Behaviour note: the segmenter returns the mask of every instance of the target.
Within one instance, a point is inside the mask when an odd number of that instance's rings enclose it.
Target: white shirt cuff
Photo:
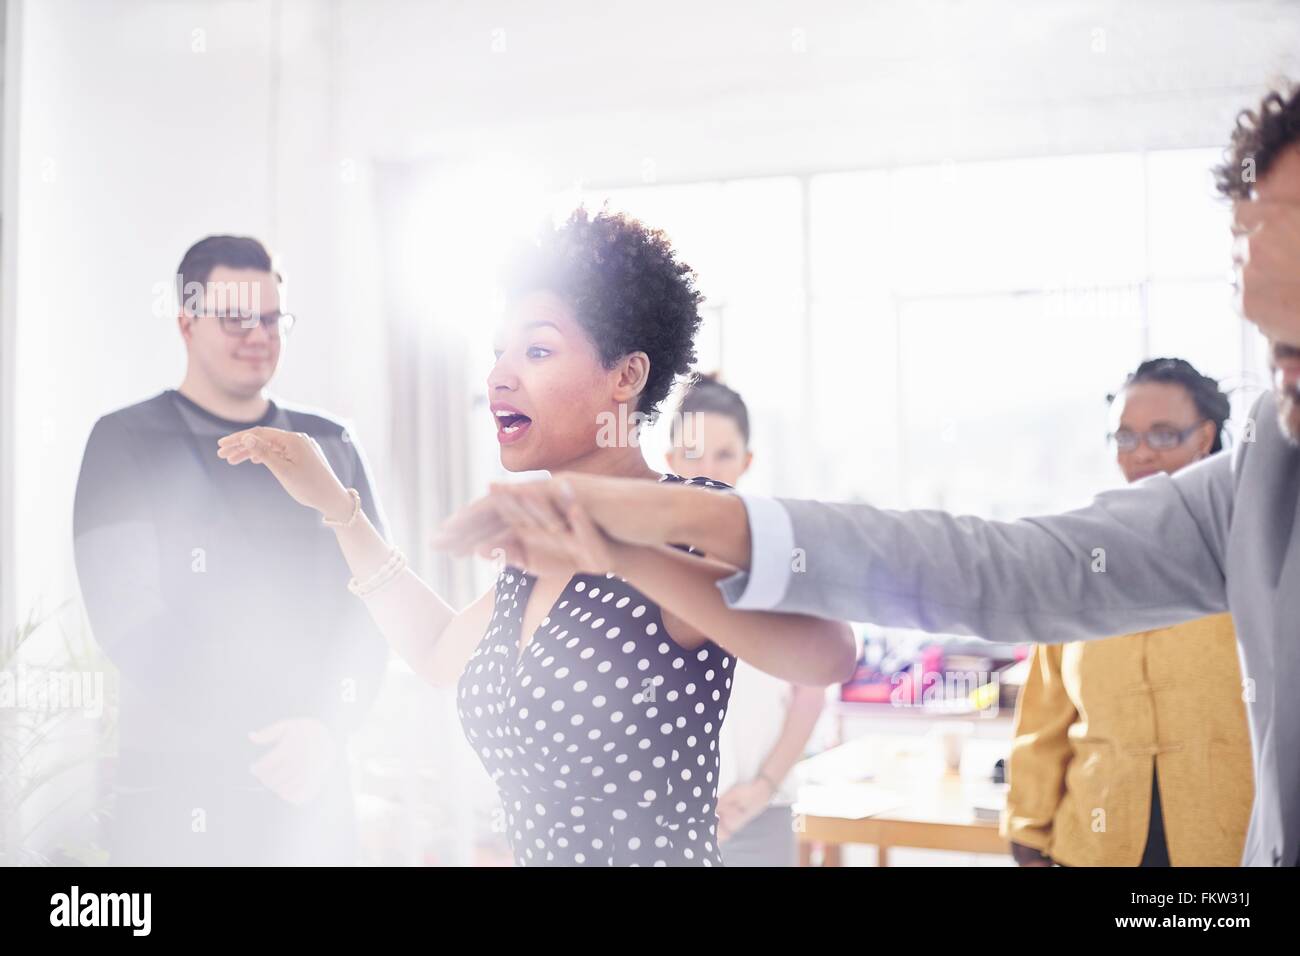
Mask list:
[[[741,572],[716,582],[728,606],[740,610],[772,610],[784,599],[792,570],[794,539],[792,523],[787,511],[775,498],[738,494],[746,508],[751,540],[750,570]]]

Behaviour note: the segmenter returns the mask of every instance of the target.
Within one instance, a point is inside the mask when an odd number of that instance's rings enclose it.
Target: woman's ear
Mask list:
[[[616,369],[614,397],[618,402],[627,402],[639,395],[646,386],[650,369],[650,361],[647,354],[641,351],[628,354],[621,359]]]

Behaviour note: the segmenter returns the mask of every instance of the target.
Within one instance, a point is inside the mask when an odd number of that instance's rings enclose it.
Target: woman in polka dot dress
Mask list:
[[[857,657],[848,625],[795,615],[733,611],[715,585],[736,569],[685,549],[635,546],[605,539],[576,507],[567,509],[496,493],[461,510],[445,527],[441,547],[507,557],[495,586],[457,613],[406,566],[400,552],[382,539],[307,437],[260,427],[222,438],[219,453],[234,465],[249,460],[267,466],[296,500],[319,511],[331,526],[355,578],[352,584],[394,649],[428,682],[455,688],[464,733],[499,787],[516,861],[521,865],[716,865],[717,733],[725,714],[736,656],[784,679],[819,685],[847,679]],[[700,295],[663,234],[624,216],[580,210],[515,259],[487,386],[502,464],[507,471],[636,478],[665,485],[684,481],[649,469],[639,446],[639,428],[693,363]]]
[[[721,865],[716,830],[718,732],[725,715],[734,669],[733,656],[710,640],[689,649],[678,644],[665,628],[661,608],[625,580],[614,575],[574,575],[520,654],[522,609],[528,606],[536,578],[508,566],[498,577],[492,622],[459,681],[458,710],[466,735],[501,791],[508,837],[520,864],[583,865]],[[704,478],[688,483],[725,488]]]

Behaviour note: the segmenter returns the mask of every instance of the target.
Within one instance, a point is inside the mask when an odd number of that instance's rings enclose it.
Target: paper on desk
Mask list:
[[[901,806],[904,802],[903,798],[896,792],[872,783],[852,783],[846,782],[832,785],[808,784],[800,787],[793,808],[794,814],[799,815],[859,819],[870,817]]]
[[[873,766],[875,752],[870,741],[864,739],[849,742],[808,758],[796,765],[797,780],[809,784],[834,784],[845,781],[858,782],[868,780],[875,776]]]

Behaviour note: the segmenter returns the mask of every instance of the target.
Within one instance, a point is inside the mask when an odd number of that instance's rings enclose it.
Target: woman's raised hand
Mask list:
[[[235,466],[247,461],[266,466],[291,496],[300,503],[316,510],[330,520],[346,520],[353,508],[351,496],[334,473],[317,442],[308,434],[261,426],[223,436],[218,442],[218,456]]]

